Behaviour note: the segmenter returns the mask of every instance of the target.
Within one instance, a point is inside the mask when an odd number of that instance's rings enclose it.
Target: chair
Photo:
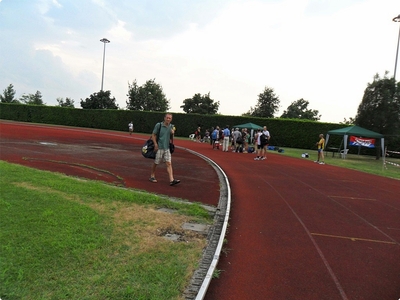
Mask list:
[[[348,152],[349,149],[345,149],[340,151],[341,158],[346,158],[346,156]]]
[[[189,137],[190,140],[194,141],[195,135],[196,134],[190,134]]]

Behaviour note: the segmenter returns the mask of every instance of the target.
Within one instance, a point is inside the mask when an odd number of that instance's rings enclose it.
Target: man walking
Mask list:
[[[151,175],[149,180],[154,183],[158,183],[157,182],[155,174],[157,165],[163,161],[166,163],[167,171],[169,177],[170,185],[172,186],[180,183],[180,180],[174,179],[172,166],[171,155],[169,148],[169,145],[173,140],[174,131],[173,126],[171,123],[172,119],[172,114],[168,113],[164,117],[164,121],[156,124],[153,130],[152,135],[152,139],[154,143],[154,151],[156,151],[156,155],[151,171]]]

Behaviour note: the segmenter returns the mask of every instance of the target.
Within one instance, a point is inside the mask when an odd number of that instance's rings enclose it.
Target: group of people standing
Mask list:
[[[231,130],[227,124],[223,130],[218,126],[214,129],[212,129],[211,138],[211,142],[210,142],[214,149],[219,149],[219,146],[222,142],[222,151],[225,152],[230,152],[228,151],[246,153],[251,152],[249,146],[252,142],[254,145],[254,150],[258,156],[254,160],[264,160],[266,157],[267,149],[271,136],[265,125],[262,130],[260,129],[255,133],[253,139],[247,129],[245,128],[240,131],[238,127]]]
[[[247,129],[243,129],[239,132],[239,128],[236,128],[231,131],[228,125],[223,129],[218,126],[214,129],[212,129],[211,134],[211,138],[210,143],[214,149],[219,149],[219,145],[222,144],[222,152],[228,152],[230,151],[235,152],[242,152],[247,153],[247,150],[250,138],[250,134],[247,131]]]

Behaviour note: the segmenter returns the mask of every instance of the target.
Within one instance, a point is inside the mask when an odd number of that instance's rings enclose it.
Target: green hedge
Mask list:
[[[42,106],[19,104],[0,103],[0,119],[12,120],[26,122],[51,124],[122,131],[128,131],[128,124],[131,120],[134,125],[134,131],[142,133],[150,133],[157,122],[162,121],[165,113],[159,112],[150,112],[123,110],[89,110],[73,108],[67,108],[51,106]],[[315,149],[315,144],[320,133],[326,134],[327,131],[347,126],[342,124],[326,123],[303,120],[292,120],[275,118],[271,119],[250,117],[214,115],[204,115],[180,113],[173,113],[173,124],[177,127],[176,136],[181,137],[188,137],[199,125],[203,130],[218,126],[223,127],[228,124],[232,126],[250,122],[263,126],[266,125],[271,134],[272,138],[271,144],[275,146],[308,149]],[[339,147],[341,141],[341,137],[331,135],[329,145]]]

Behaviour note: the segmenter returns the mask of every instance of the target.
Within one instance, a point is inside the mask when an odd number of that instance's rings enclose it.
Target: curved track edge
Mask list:
[[[212,279],[218,263],[224,242],[228,224],[231,204],[231,190],[228,178],[222,168],[211,159],[201,154],[189,149],[185,148],[185,150],[200,157],[209,163],[216,170],[220,184],[220,195],[217,208],[214,217],[214,223],[209,232],[207,238],[208,243],[205,249],[199,266],[193,275],[189,285],[184,292],[185,299],[203,300]]]

